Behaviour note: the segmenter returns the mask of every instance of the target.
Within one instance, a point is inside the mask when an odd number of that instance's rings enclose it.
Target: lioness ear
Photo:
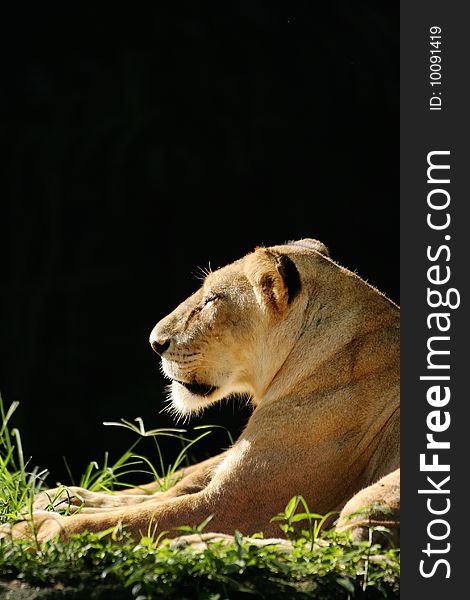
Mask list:
[[[328,249],[321,241],[315,239],[309,238],[299,240],[295,241],[290,241],[286,244],[290,245],[304,247],[309,249],[314,250],[322,254],[327,257],[331,256]]]
[[[245,273],[252,285],[259,303],[275,313],[282,314],[301,289],[301,282],[299,273],[294,263],[287,255],[281,254],[265,248],[259,248],[254,252],[246,257],[245,268]]]

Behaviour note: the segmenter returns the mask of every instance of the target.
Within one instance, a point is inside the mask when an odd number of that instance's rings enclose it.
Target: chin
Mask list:
[[[178,381],[174,380],[171,385],[171,403],[174,410],[178,415],[188,415],[202,412],[206,407],[223,398],[224,396],[221,392],[220,388],[212,387],[207,386],[205,389],[192,387]]]

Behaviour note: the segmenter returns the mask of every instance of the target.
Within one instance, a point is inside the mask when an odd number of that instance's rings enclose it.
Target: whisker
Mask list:
[[[211,265],[210,264],[210,260],[207,267],[205,267],[197,266],[196,269],[200,272],[193,272],[192,275],[196,278],[202,281],[204,281],[208,275],[212,273]]]

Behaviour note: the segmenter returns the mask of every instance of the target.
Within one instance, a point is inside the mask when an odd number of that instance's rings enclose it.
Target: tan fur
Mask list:
[[[351,524],[361,536],[365,521],[347,517],[366,505],[374,523],[380,522],[377,505],[393,510],[393,519],[385,518],[396,529],[399,500],[398,483],[399,453],[399,308],[353,273],[328,259],[324,245],[315,240],[303,240],[279,246],[262,248],[207,276],[201,288],[155,326],[150,341],[162,354],[162,369],[171,380],[172,408],[179,415],[188,415],[232,394],[247,394],[255,408],[242,435],[230,449],[179,474],[180,481],[167,492],[148,493],[157,489],[156,483],[126,494],[98,494],[78,489],[74,491],[85,499],[85,508],[77,515],[63,517],[37,511],[34,522],[40,527],[39,539],[47,539],[60,531],[64,537],[85,529],[102,530],[122,522],[136,539],[154,525],[175,535],[174,528],[180,525],[198,525],[212,513],[213,517],[204,531],[231,534],[236,529],[247,535],[261,530],[268,536],[281,535],[278,524],[270,521],[294,495],[303,495],[312,511],[323,514],[344,509],[337,524],[342,530]],[[26,521],[13,527],[13,534],[25,535],[32,524]],[[41,509],[48,503],[45,496],[38,496],[34,508]]]

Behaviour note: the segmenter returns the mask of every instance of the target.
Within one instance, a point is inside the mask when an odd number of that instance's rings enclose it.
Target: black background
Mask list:
[[[101,458],[106,449],[116,458],[135,439],[122,430],[104,427],[101,422],[141,416],[148,428],[173,425],[168,413],[160,413],[165,395],[164,382],[147,338],[154,324],[198,286],[197,267],[219,267],[260,245],[316,236],[329,246],[333,257],[399,302],[399,205],[398,6],[394,3],[340,3],[288,2],[275,4],[256,2],[225,3],[202,13],[191,4],[161,3],[145,10],[63,4],[53,8],[32,5],[4,17],[1,91],[3,163],[2,197],[1,390],[6,405],[17,399],[21,403],[15,422],[21,429],[26,454],[52,471],[52,480],[68,480],[62,458],[64,454],[76,475],[92,460]],[[205,416],[191,423],[224,423],[236,434],[246,419],[248,410],[232,402],[209,409]],[[198,459],[228,443],[221,430],[193,451]]]

